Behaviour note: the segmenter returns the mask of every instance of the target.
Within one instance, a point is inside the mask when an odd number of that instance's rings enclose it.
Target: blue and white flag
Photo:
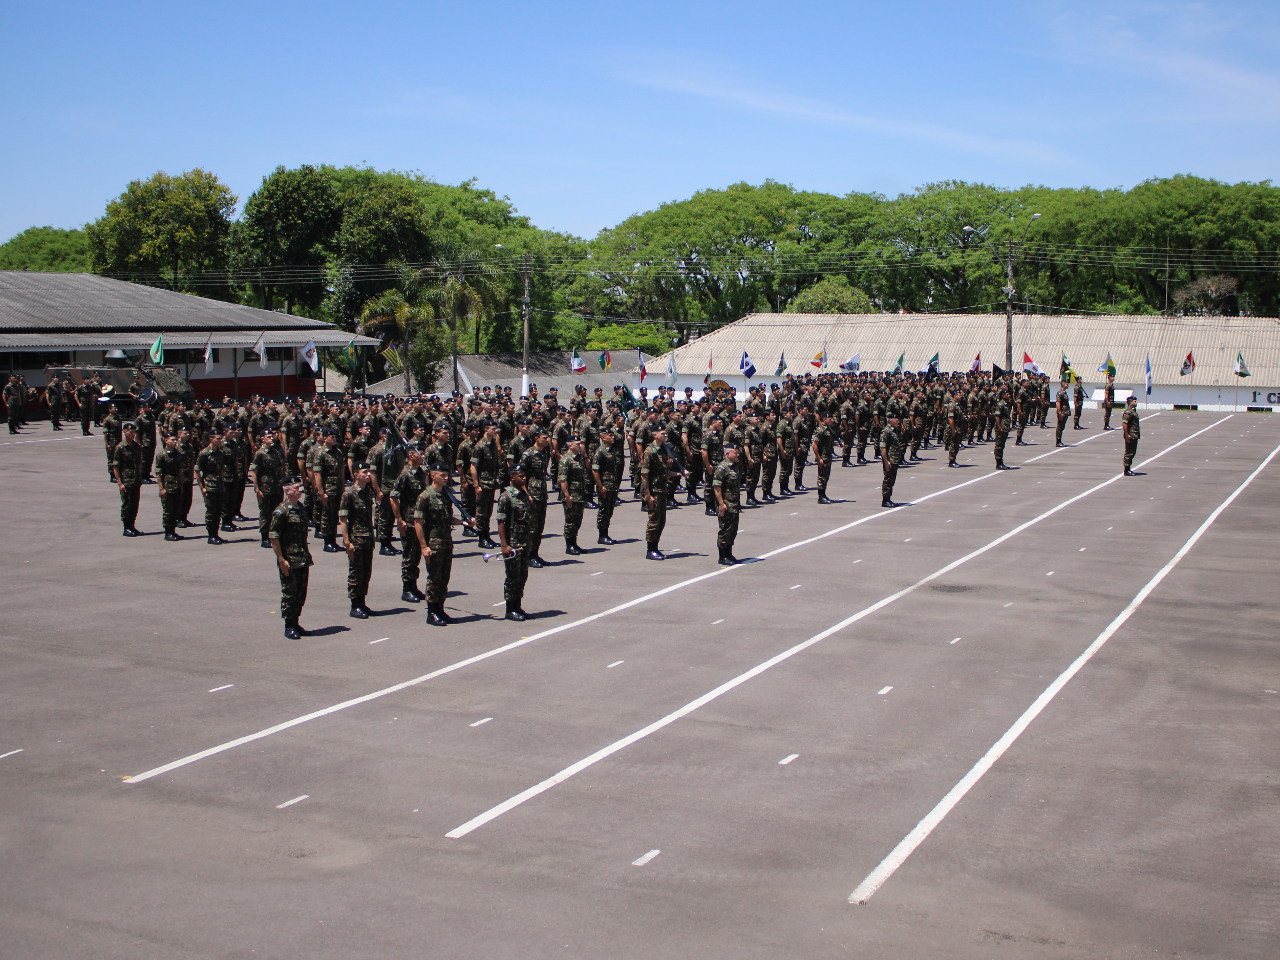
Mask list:
[[[745,350],[740,361],[740,371],[747,380],[755,376],[756,369]]]
[[[669,356],[669,360],[664,381],[664,385],[670,388],[675,388],[678,379],[678,375],[674,357],[674,350]]]
[[[1149,354],[1147,354],[1146,359],[1144,380],[1145,384],[1145,391],[1147,396],[1151,396],[1153,383],[1152,370]]]

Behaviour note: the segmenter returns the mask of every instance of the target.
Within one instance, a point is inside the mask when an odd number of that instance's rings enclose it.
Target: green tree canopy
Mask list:
[[[875,312],[872,301],[864,291],[853,287],[844,276],[828,276],[799,292],[783,312],[792,313],[831,314],[859,314]]]
[[[618,351],[639,350],[651,356],[661,355],[669,351],[671,347],[669,336],[653,324],[634,323],[632,324],[608,324],[599,326],[593,329],[584,346],[587,350],[603,350]]]
[[[0,270],[30,270],[46,272],[83,272],[89,269],[88,237],[84,230],[74,229],[61,229],[45,226],[28,228],[0,246]]]

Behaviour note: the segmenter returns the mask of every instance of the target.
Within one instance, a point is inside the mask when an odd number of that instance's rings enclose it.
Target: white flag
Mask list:
[[[847,372],[860,372],[861,366],[860,353],[856,353],[839,366],[841,369]]]
[[[206,375],[212,372],[213,366],[213,359],[212,336],[210,335],[205,346],[203,359],[204,363],[204,371]]]
[[[314,340],[309,340],[303,349],[301,355],[314,372],[318,372],[319,365],[318,360],[318,352]]]
[[[254,345],[253,349],[258,355],[260,368],[265,369],[267,366],[266,347],[264,342],[265,336],[265,332],[262,333]]]
[[[678,379],[677,371],[674,359],[674,352],[669,357],[666,374],[664,381],[665,386],[670,387],[675,387]]]

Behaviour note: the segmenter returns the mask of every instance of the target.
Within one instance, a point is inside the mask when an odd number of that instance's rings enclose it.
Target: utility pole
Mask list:
[[[1013,333],[1013,299],[1015,291],[1014,282],[1014,241],[1010,238],[1006,243],[1006,276],[1007,282],[1004,290],[1006,298],[1005,370],[1013,370],[1013,349],[1012,345]]]
[[[531,259],[530,253],[526,252],[523,256],[522,268],[523,278],[523,292],[521,304],[523,335],[522,375],[521,397],[529,396],[529,358]]]

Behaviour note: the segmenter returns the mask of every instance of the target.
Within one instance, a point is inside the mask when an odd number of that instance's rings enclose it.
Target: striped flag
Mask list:
[[[1180,372],[1180,376],[1185,376],[1193,373],[1196,366],[1195,361],[1193,356],[1193,352],[1189,352],[1183,364]]]

